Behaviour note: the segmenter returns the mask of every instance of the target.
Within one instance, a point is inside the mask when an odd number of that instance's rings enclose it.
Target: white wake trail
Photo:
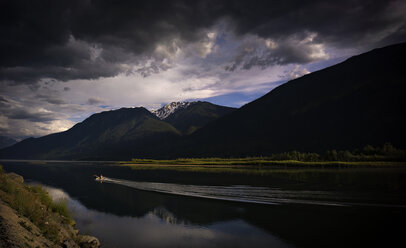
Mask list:
[[[348,204],[329,201],[324,201],[332,198],[332,193],[321,191],[298,191],[274,189],[265,187],[259,187],[243,185],[221,186],[189,185],[166,183],[132,181],[105,177],[103,182],[112,183],[129,187],[139,190],[149,191],[177,195],[230,201],[261,204],[274,205],[285,203],[308,204],[317,205],[340,206],[345,206]]]

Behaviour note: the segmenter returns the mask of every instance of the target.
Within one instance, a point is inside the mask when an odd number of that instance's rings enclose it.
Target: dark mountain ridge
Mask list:
[[[64,132],[52,134],[38,138],[30,138],[22,141],[13,146],[3,150],[0,154],[7,154],[7,157],[14,158],[64,159],[116,158],[130,152],[130,150],[156,139],[165,139],[171,137],[178,136],[179,132],[169,124],[160,120],[154,115],[144,108],[122,108],[118,110],[101,112],[93,115]]]
[[[375,145],[381,145],[386,142],[390,142],[396,146],[405,148],[405,121],[404,114],[406,82],[406,76],[404,72],[404,59],[406,55],[406,43],[373,50],[364,54],[352,57],[341,63],[288,82],[276,88],[262,97],[244,106],[232,113],[209,124],[191,136],[186,145],[179,150],[186,150],[186,155],[193,156],[200,156],[208,154],[212,156],[254,156],[294,150],[314,152],[323,152],[329,149],[348,149],[359,148],[368,144]],[[193,144],[199,144],[197,149]]]
[[[75,125],[67,131],[48,135],[38,138],[30,138],[22,141],[9,148],[0,151],[0,157],[4,158],[27,159],[83,159],[87,160],[92,159],[98,160],[105,159],[129,159],[133,157],[157,155],[168,150],[164,147],[170,147],[172,143],[179,140],[183,133],[183,129],[179,130],[171,124],[178,125],[186,130],[196,130],[208,122],[234,109],[220,106],[205,102],[196,102],[187,107],[174,112],[175,117],[171,117],[170,121],[162,120],[152,113],[143,107],[135,108],[125,108],[93,114],[82,122]],[[177,116],[181,116],[186,120],[183,124],[179,121]],[[160,149],[155,149],[158,145]]]

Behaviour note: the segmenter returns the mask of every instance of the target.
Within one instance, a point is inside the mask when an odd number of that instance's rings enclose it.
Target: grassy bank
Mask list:
[[[190,159],[160,160],[146,159],[133,159],[130,161],[119,162],[118,164],[125,165],[135,165],[147,167],[162,166],[168,167],[172,166],[249,166],[253,167],[258,166],[270,166],[274,165],[279,166],[298,166],[305,167],[334,166],[399,166],[406,165],[406,162],[398,161],[310,161],[288,160],[272,160],[264,158],[242,158],[234,159],[212,158],[192,158]]]
[[[233,173],[244,174],[265,175],[277,172],[278,170],[293,169],[344,168],[353,168],[357,167],[361,168],[372,167],[386,167],[384,168],[395,167],[397,168],[406,167],[406,162],[386,161],[359,161],[355,162],[345,161],[317,161],[313,162],[290,160],[277,161],[251,158],[244,159],[190,159],[162,160],[138,159],[127,162],[120,162],[119,165],[124,166],[128,166],[135,170],[164,170],[187,171],[196,172],[219,173]]]
[[[35,243],[37,237],[44,238],[49,241],[56,247],[63,246],[66,242],[70,243],[71,247],[80,247],[81,235],[78,235],[74,227],[75,223],[70,212],[68,210],[66,201],[53,201],[48,193],[41,186],[35,185],[27,185],[23,183],[23,178],[16,174],[12,173],[6,174],[0,165],[0,200],[10,207],[15,210],[16,214],[27,219],[27,221],[22,221],[18,216],[14,222],[18,222],[33,238],[28,238],[24,234],[24,243],[26,247],[32,247],[27,242]],[[40,232],[33,235],[33,229],[39,230]],[[14,236],[16,231],[11,230]],[[7,216],[8,219],[12,218]]]
[[[34,224],[38,227],[46,238],[54,242],[58,240],[58,236],[60,228],[60,224],[74,225],[74,222],[68,210],[65,202],[53,202],[51,198],[47,192],[39,186],[29,186],[22,183],[18,179],[6,174],[0,166],[0,198],[21,215],[25,216]]]
[[[391,144],[387,143],[380,147],[365,146],[362,150],[346,151],[337,151],[335,150],[327,151],[323,154],[313,153],[304,153],[296,151],[275,154],[267,157],[229,158],[182,158],[170,160],[140,159],[133,159],[130,161],[119,162],[118,164],[124,166],[128,166],[134,169],[141,170],[161,169],[168,170],[186,171],[207,172],[220,172],[241,173],[262,174],[271,173],[270,169],[284,168],[317,168],[324,167],[328,168],[381,167],[406,167],[406,151],[395,148]]]

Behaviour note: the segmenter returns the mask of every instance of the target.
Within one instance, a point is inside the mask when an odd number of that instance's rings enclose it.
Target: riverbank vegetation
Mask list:
[[[15,230],[7,230],[12,233],[6,234],[6,236],[10,235],[17,239],[16,242],[23,240],[24,247],[35,247],[34,244],[38,244],[39,240],[44,238],[49,241],[52,247],[66,246],[69,247],[81,247],[81,243],[86,242],[83,238],[90,239],[85,236],[77,234],[77,230],[74,228],[75,224],[71,214],[68,209],[66,200],[54,201],[45,189],[38,185],[27,185],[23,183],[24,179],[20,176],[14,173],[5,173],[0,164],[0,203],[10,207],[14,210],[17,216],[13,219],[10,213],[6,216],[8,222],[12,221],[7,226],[12,227],[16,222],[28,232],[23,235],[18,233],[18,228]],[[98,247],[100,243],[97,239],[93,237],[94,241],[94,245],[86,246],[87,247]],[[0,222],[4,216],[0,216]],[[41,247],[46,244],[42,243]],[[17,237],[24,236],[22,238]]]
[[[368,145],[361,149],[351,151],[345,150],[331,150],[322,154],[316,153],[310,153],[294,151],[275,154],[267,157],[228,158],[182,158],[171,160],[139,159],[133,159],[130,161],[125,161],[117,163],[120,165],[130,166],[131,168],[143,170],[148,169],[162,169],[215,172],[246,172],[250,169],[256,169],[256,173],[263,173],[265,169],[279,167],[336,167],[364,167],[368,166],[373,167],[393,167],[406,166],[406,151],[396,148],[388,142],[380,147],[375,147]]]
[[[11,176],[6,174],[0,166],[0,198],[21,215],[26,217],[39,228],[45,237],[54,242],[58,240],[59,224],[61,222],[65,224],[74,224],[73,220],[67,208],[66,203],[62,201],[54,202],[46,191],[42,187],[37,185],[33,186],[22,184],[22,176],[19,180],[17,175]]]

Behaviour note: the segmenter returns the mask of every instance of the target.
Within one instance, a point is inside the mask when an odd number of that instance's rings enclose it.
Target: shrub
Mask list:
[[[20,214],[26,217],[37,226],[39,227],[44,236],[53,241],[58,241],[59,229],[56,223],[61,222],[69,223],[73,222],[71,215],[67,207],[66,201],[61,201],[53,202],[48,193],[40,186],[28,186],[11,179],[4,172],[0,165],[0,197]]]
[[[67,206],[67,200],[58,200],[60,201],[52,202],[50,206],[50,207],[52,211],[59,214],[64,217],[68,219],[70,219],[72,218],[71,214],[68,209]]]

